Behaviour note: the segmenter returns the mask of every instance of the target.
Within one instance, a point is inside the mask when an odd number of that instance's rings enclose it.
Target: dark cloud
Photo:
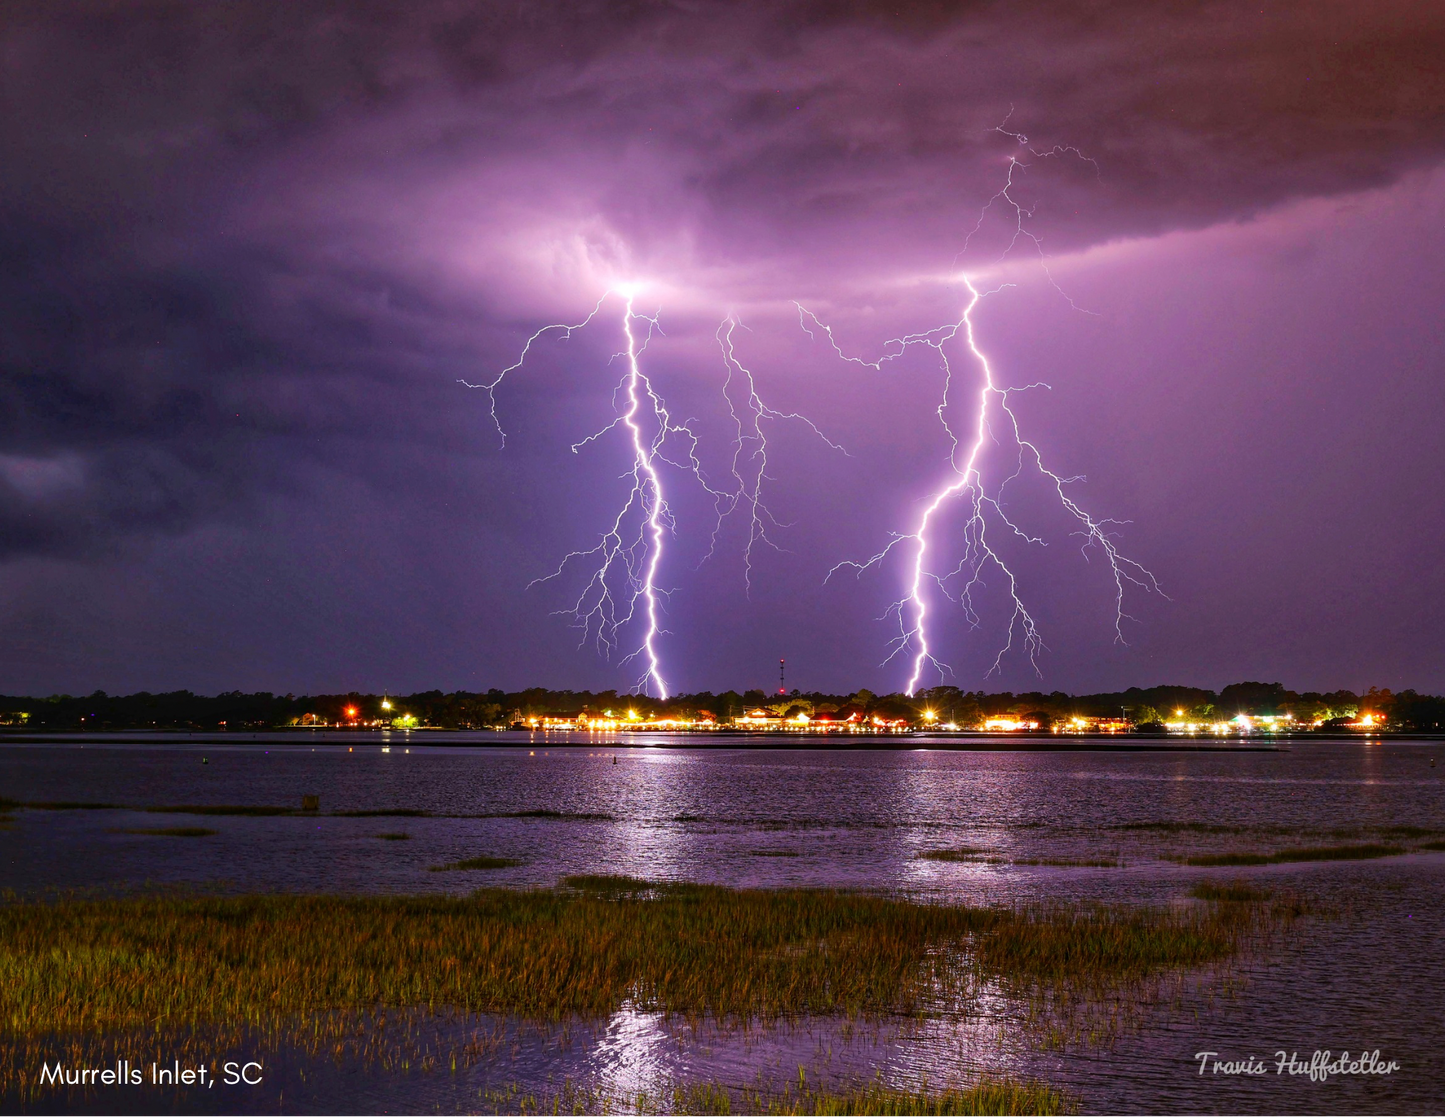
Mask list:
[[[127,539],[171,539],[208,524],[260,524],[275,501],[321,500],[341,475],[392,500],[486,481],[521,503],[560,484],[488,456],[488,418],[455,380],[498,365],[545,313],[569,313],[596,298],[596,274],[634,268],[728,304],[804,295],[844,303],[878,278],[947,268],[1017,155],[1016,194],[1051,253],[1252,217],[1284,202],[1382,186],[1439,161],[1445,146],[1445,11],[1439,4],[815,3],[229,3],[5,4],[0,28],[0,556],[113,556]],[[966,260],[991,260],[1010,238],[1010,211],[996,206]],[[557,376],[558,426],[584,425],[582,388]]]

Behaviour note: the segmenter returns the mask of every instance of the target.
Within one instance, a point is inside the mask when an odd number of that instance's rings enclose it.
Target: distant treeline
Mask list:
[[[1445,698],[1408,691],[1293,692],[1276,683],[1243,682],[1215,691],[1183,686],[1162,686],[1074,696],[1062,692],[990,693],[939,686],[910,697],[899,694],[877,695],[867,690],[842,695],[791,691],[787,696],[755,690],[680,695],[664,701],[613,691],[557,691],[535,688],[517,692],[429,692],[387,696],[357,693],[305,696],[231,692],[206,697],[183,691],[112,696],[100,691],[88,696],[0,697],[0,723],[36,729],[259,729],[301,724],[366,724],[406,717],[423,726],[464,729],[504,726],[520,716],[572,716],[583,711],[636,711],[644,718],[668,712],[691,716],[705,710],[724,722],[745,709],[767,706],[781,713],[854,712],[920,721],[931,710],[939,721],[970,725],[992,716],[1021,715],[1045,725],[1072,717],[1127,717],[1138,726],[1182,716],[1198,721],[1227,720],[1236,715],[1292,714],[1303,723],[1355,718],[1367,712],[1400,728],[1430,731],[1445,729]]]

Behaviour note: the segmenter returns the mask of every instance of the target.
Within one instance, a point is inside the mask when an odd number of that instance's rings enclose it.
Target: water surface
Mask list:
[[[188,883],[230,891],[463,892],[482,885],[551,886],[568,874],[605,872],[744,887],[843,886],[950,901],[1011,903],[1053,899],[1179,903],[1196,880],[1242,877],[1304,892],[1338,915],[1308,920],[1298,935],[1242,968],[1243,987],[1231,995],[1190,994],[1151,1013],[1143,1030],[1110,1044],[1046,1052],[1017,1038],[1002,1003],[994,1015],[851,1032],[828,1020],[746,1033],[680,1028],[631,1009],[551,1035],[503,1021],[484,1022],[508,1040],[459,1073],[406,1074],[273,1063],[261,1092],[147,1096],[136,1108],[320,1111],[475,1107],[508,1083],[545,1091],[565,1080],[631,1092],[682,1078],[745,1084],[794,1080],[801,1064],[815,1081],[882,1076],[899,1085],[969,1080],[981,1069],[1039,1077],[1075,1092],[1087,1111],[1439,1112],[1445,1083],[1445,917],[1440,913],[1445,853],[1417,850],[1445,833],[1440,742],[1293,741],[1276,752],[959,751],[948,748],[801,750],[677,748],[678,741],[490,734],[471,744],[438,745],[425,733],[387,736],[180,736],[159,744],[108,738],[0,745],[0,796],[21,800],[117,803],[113,810],[18,810],[0,836],[0,887],[26,895]],[[1387,1078],[1199,1077],[1195,1051],[1270,1061],[1277,1050],[1377,1049],[1403,1066]],[[1167,859],[1204,851],[1275,849],[1361,841],[1393,841],[1414,851],[1389,859],[1202,870]],[[147,814],[145,806],[240,805],[300,808],[302,795],[319,796],[319,813],[279,816]],[[480,855],[516,858],[521,865],[487,872],[431,872],[428,867]],[[197,824],[218,831],[205,838],[142,837],[119,830]],[[976,862],[929,861],[921,853],[965,846],[985,852]],[[1112,867],[1024,865],[1022,860],[1115,860]],[[427,817],[345,817],[331,811],[427,811]],[[106,1095],[98,1109],[131,1104]]]

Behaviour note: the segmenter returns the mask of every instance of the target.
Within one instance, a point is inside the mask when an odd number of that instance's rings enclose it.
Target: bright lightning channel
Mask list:
[[[727,370],[722,392],[736,431],[731,463],[732,489],[715,489],[704,473],[692,420],[676,422],[642,366],[642,353],[660,327],[657,314],[646,315],[635,310],[636,285],[610,288],[581,322],[549,324],[529,336],[517,360],[486,382],[460,384],[487,391],[492,419],[505,447],[505,435],[497,412],[496,391],[508,374],[523,368],[534,344],[550,333],[565,339],[596,320],[610,296],[623,300],[621,320],[626,370],[613,397],[624,399],[616,419],[571,447],[575,454],[621,425],[626,430],[631,452],[631,488],[615,519],[593,548],[568,553],[551,573],[533,580],[528,587],[559,578],[572,564],[591,562],[591,573],[573,605],[565,611],[583,632],[582,645],[591,640],[608,659],[620,649],[620,633],[636,619],[644,625],[642,639],[621,661],[643,658],[647,668],[635,686],[666,700],[669,694],[658,649],[664,600],[668,593],[657,584],[667,538],[676,528],[664,491],[659,462],[690,473],[713,502],[716,519],[706,560],[713,555],[724,519],[742,507],[748,509],[750,526],[744,553],[744,585],[751,591],[753,547],[760,542],[780,550],[766,529],[787,527],[774,518],[761,497],[767,473],[767,440],[762,425],[765,420],[791,420],[803,423],[831,449],[846,453],[804,415],[772,409],[761,397],[753,373],[740,361],[732,341],[735,329],[745,328],[734,314],[727,315],[717,333]],[[686,460],[667,455],[668,442],[682,444]],[[746,387],[740,401],[734,393],[734,377]]]
[[[1122,644],[1126,583],[1164,595],[1152,572],[1120,553],[1110,529],[1123,521],[1093,518],[1068,494],[1066,486],[1083,478],[1064,477],[1047,468],[1037,445],[1025,438],[1009,399],[1010,393],[1048,385],[1033,384],[1018,388],[999,387],[989,360],[976,341],[973,313],[984,296],[968,276],[961,278],[970,298],[957,322],[889,340],[880,359],[870,362],[843,352],[830,327],[798,303],[800,325],[813,338],[817,327],[842,359],[877,370],[916,345],[934,349],[944,372],[943,392],[936,413],[951,443],[949,462],[955,475],[934,492],[910,533],[897,533],[882,550],[863,562],[844,561],[831,568],[827,578],[848,567],[858,574],[882,563],[897,546],[912,547],[906,594],[884,613],[898,617],[899,634],[890,641],[885,664],[900,654],[912,653],[912,669],[905,690],[911,697],[917,690],[927,667],[950,676],[953,671],[933,654],[929,642],[927,582],[960,604],[971,627],[980,624],[973,602],[985,569],[996,568],[1004,579],[1012,608],[1005,641],[987,674],[1001,670],[1003,659],[1018,637],[1036,673],[1038,653],[1045,648],[1036,621],[1020,593],[1018,577],[989,541],[990,518],[1028,544],[1046,545],[1043,540],[1024,531],[1002,509],[1003,490],[1022,473],[1027,462],[1052,486],[1062,506],[1077,523],[1086,559],[1091,546],[1101,551],[1109,563],[1115,590],[1115,635]],[[945,345],[960,336],[981,374],[973,437],[966,451],[947,418],[954,373]],[[930,529],[946,504],[955,498],[964,498],[969,512],[963,528],[964,550],[956,567],[944,574],[930,566]],[[1019,451],[1015,471],[991,489],[980,462],[986,439],[992,437],[991,406],[1002,415]],[[955,599],[948,583],[966,577]]]

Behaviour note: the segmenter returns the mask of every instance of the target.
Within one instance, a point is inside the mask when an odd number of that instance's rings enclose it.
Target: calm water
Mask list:
[[[697,1077],[738,1085],[795,1079],[802,1064],[812,1080],[883,1076],[899,1085],[967,1079],[983,1068],[1042,1078],[1076,1093],[1087,1111],[1441,1112],[1445,1091],[1445,853],[1419,852],[1391,859],[1216,870],[1185,868],[1161,858],[1186,852],[1379,840],[1388,827],[1445,828],[1445,742],[1296,742],[1277,752],[814,751],[690,749],[551,735],[441,748],[398,732],[384,752],[378,738],[183,738],[164,744],[77,740],[40,746],[0,743],[0,795],[19,800],[103,801],[135,810],[19,811],[0,837],[0,887],[28,894],[180,882],[252,890],[463,892],[482,884],[551,885],[570,873],[605,872],[741,886],[836,885],[981,903],[1053,898],[1177,902],[1203,876],[1253,877],[1305,892],[1339,912],[1243,967],[1244,986],[1228,996],[1195,995],[1151,1011],[1145,1028],[1108,1046],[1041,1053],[1016,1038],[1003,1002],[977,1019],[847,1032],[831,1020],[752,1033],[675,1030],[651,1014],[628,1011],[552,1034],[491,1021],[506,1037],[494,1054],[458,1073],[399,1076],[356,1067],[269,1065],[263,1088],[96,1101],[96,1108],[319,1111],[469,1109],[480,1091],[517,1083],[534,1090],[568,1081],[629,1091]],[[1276,1050],[1378,1050],[1402,1070],[1377,1078],[1199,1077],[1196,1050],[1272,1061]],[[321,797],[318,817],[163,816],[141,812],[146,805],[298,805],[303,794]],[[485,873],[428,872],[428,866],[484,854],[521,859],[522,866]],[[201,823],[220,832],[199,840],[117,834],[121,828]],[[919,852],[963,845],[986,848],[1005,864],[921,861]],[[1103,856],[1122,860],[1121,868],[1059,868],[1006,862]],[[1228,834],[1125,829],[1147,821],[1237,827]],[[343,818],[326,811],[424,810],[441,817]],[[377,833],[406,831],[411,841],[379,841]]]

